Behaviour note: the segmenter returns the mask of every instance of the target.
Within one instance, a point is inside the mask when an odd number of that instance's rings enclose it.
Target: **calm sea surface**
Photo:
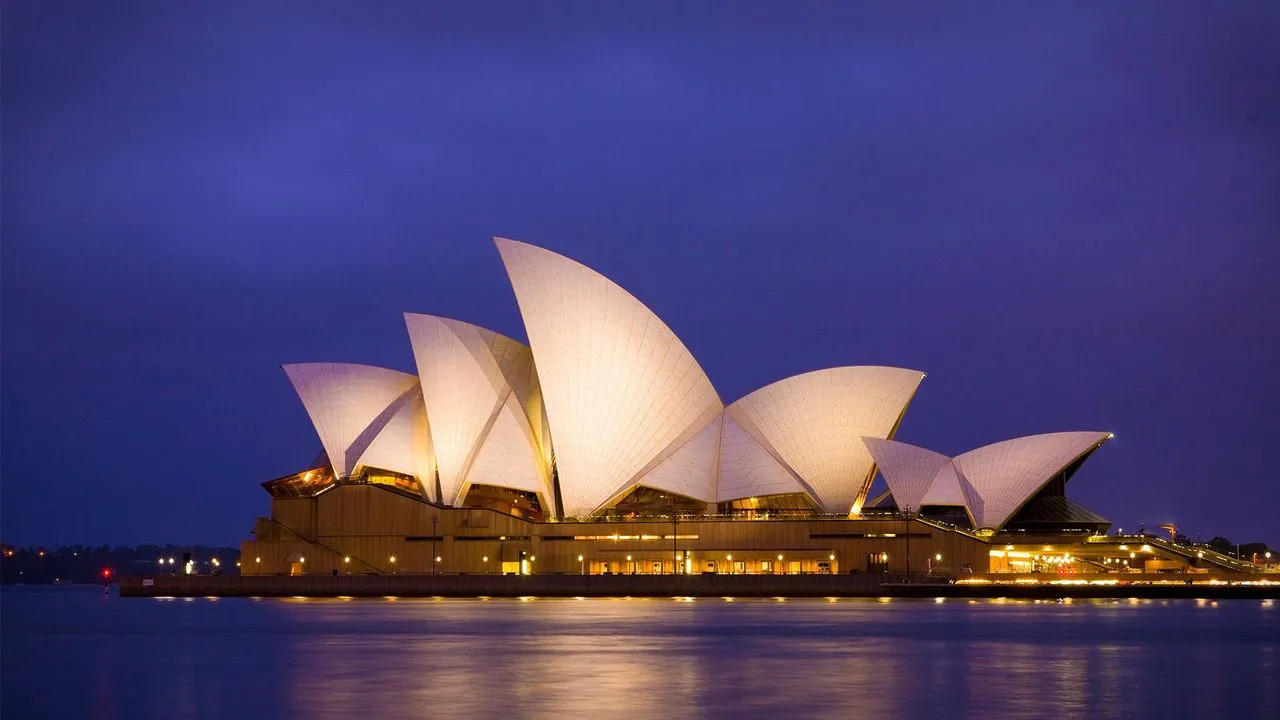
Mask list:
[[[594,718],[803,717],[946,719],[950,718],[1280,718],[1280,603],[1248,601],[1018,603],[958,601],[772,600],[377,600],[121,599],[90,588],[4,588],[0,593],[0,708],[3,718],[69,718],[173,719],[186,718]]]

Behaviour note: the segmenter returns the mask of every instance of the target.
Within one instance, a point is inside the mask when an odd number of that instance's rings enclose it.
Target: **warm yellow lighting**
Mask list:
[[[836,558],[835,554],[833,553],[829,555],[829,560],[834,561]]]
[[[1136,558],[1136,553],[1132,552],[1129,553],[1129,558],[1132,559]]]
[[[1013,550],[1014,548],[1015,547],[1011,544],[1007,544],[1005,549],[1008,550]]]
[[[346,563],[350,563],[351,559],[349,556],[345,556],[343,562]]]
[[[532,562],[536,561],[536,556],[530,556],[530,562]]]
[[[435,562],[439,563],[440,562],[442,561],[442,558],[438,556],[435,558]]]
[[[783,555],[781,554],[780,553],[777,557],[778,561],[782,561],[783,559]]]
[[[580,562],[584,560],[584,556],[579,554],[577,558]]]
[[[1122,544],[1119,546],[1119,550],[1124,551],[1128,551],[1128,549],[1127,545]]]
[[[1152,552],[1152,549],[1150,545],[1145,544],[1140,547],[1142,552]]]
[[[300,557],[299,560],[300,563],[305,563],[305,557]]]
[[[632,556],[627,554],[626,559],[628,562],[632,561]]]
[[[935,561],[941,561],[942,557],[941,553],[936,553],[935,556]]]
[[[483,556],[482,558],[482,562],[487,562],[489,558],[487,557],[489,556]]]
[[[259,563],[261,562],[261,558],[259,557],[255,557],[255,563]]]

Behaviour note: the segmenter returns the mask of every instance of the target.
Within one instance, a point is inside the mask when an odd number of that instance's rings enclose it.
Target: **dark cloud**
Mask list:
[[[29,2],[5,9],[3,79],[3,526],[6,541],[234,541],[267,502],[256,484],[310,459],[317,444],[278,364],[324,359],[413,367],[399,314],[407,309],[464,318],[519,337],[524,334],[490,236],[505,235],[545,245],[601,269],[650,305],[685,339],[728,401],[788,374],[841,363],[899,364],[929,371],[900,437],[952,453],[1017,434],[1076,428],[1111,428],[1119,435],[1075,482],[1075,494],[1123,525],[1175,521],[1192,532],[1266,538],[1274,526],[1264,504],[1238,501],[1269,496],[1269,442],[1279,429],[1280,324],[1280,181],[1280,14],[1273,3],[1041,3],[975,10],[944,3],[857,7],[839,3],[541,4]]]

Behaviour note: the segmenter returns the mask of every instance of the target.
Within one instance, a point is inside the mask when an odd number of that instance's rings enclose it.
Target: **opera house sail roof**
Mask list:
[[[975,529],[999,530],[1027,503],[1058,478],[1063,485],[1090,454],[1113,436],[1110,432],[1052,432],[1012,439],[981,447],[953,458],[905,443],[870,437],[864,438],[864,443],[875,458],[899,508],[918,511],[926,506],[949,505],[964,506]]]
[[[529,345],[467,322],[424,314],[404,314],[417,374],[362,365],[311,362],[284,366],[316,430],[333,475],[306,472],[338,483],[385,477],[442,506],[465,506],[476,494],[528,499],[547,518],[583,517],[635,505],[637,496],[665,498],[671,510],[697,505],[709,513],[741,507],[764,507],[766,498],[787,498],[817,513],[860,513],[879,467],[899,507],[963,506],[976,528],[999,528],[1057,477],[1069,475],[1089,453],[1109,437],[1108,433],[1058,433],[1006,441],[953,458],[892,440],[925,373],[893,367],[853,366],[821,369],[778,380],[726,405],[700,365],[674,332],[637,298],[595,270],[548,250],[513,240],[494,238],[528,335]]]

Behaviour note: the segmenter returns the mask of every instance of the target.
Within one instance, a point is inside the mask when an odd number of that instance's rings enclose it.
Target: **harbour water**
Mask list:
[[[1268,718],[1280,718],[1280,601],[1078,601],[1070,603],[948,600],[508,599],[500,600],[124,599],[87,587],[5,587],[0,593],[0,709],[4,718],[127,718],[131,720],[195,718],[818,718]]]

